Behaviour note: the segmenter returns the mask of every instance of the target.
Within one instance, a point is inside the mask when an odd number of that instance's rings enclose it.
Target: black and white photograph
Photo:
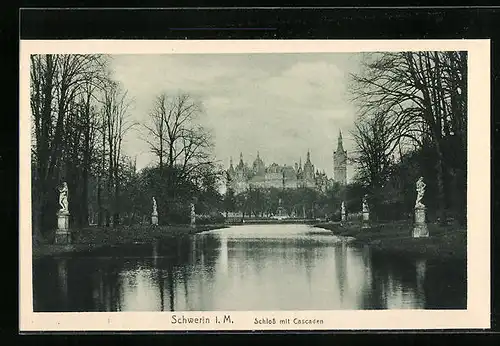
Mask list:
[[[479,97],[489,102],[489,96],[470,83],[490,75],[478,73],[489,58],[488,42],[453,41],[394,44],[358,44],[354,41],[308,51],[266,42],[277,50],[252,49],[259,44],[227,43],[225,49],[210,51],[183,43],[151,43],[159,52],[145,51],[129,42],[107,50],[101,41],[97,48],[55,50],[56,44],[26,43],[24,73],[21,126],[25,134],[23,169],[27,202],[21,248],[32,259],[24,261],[27,278],[22,283],[31,314],[63,316],[67,313],[164,313],[164,328],[198,329],[204,325],[229,330],[244,322],[244,329],[336,329],[327,318],[344,313],[467,312],[484,291],[471,287],[489,285],[488,273],[470,269],[484,258],[477,254],[489,239],[489,230],[475,224],[482,197],[471,193],[471,162],[486,164],[487,158],[471,151],[473,141],[481,149],[480,127],[488,126],[489,112]],[[474,191],[480,193],[481,177],[475,177]],[[253,312],[243,321],[242,312]],[[397,318],[384,326],[397,325]]]

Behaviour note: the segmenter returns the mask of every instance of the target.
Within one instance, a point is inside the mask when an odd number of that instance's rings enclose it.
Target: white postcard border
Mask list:
[[[445,329],[477,329],[490,328],[490,208],[490,85],[490,40],[479,40],[225,40],[188,40],[184,41],[140,40],[20,40],[20,157],[19,221],[20,229],[20,264],[19,325],[21,331],[83,331],[156,330],[316,330]],[[33,313],[32,280],[31,191],[31,158],[29,83],[30,78],[29,65],[29,54],[68,53],[139,54],[176,54],[285,53],[407,51],[422,51],[428,50],[467,50],[469,55],[468,136],[468,287],[467,310],[383,310],[341,311],[271,311],[159,312]],[[200,323],[179,324],[173,322],[173,315],[180,317],[201,317]],[[255,318],[275,318],[276,324],[255,324]],[[294,320],[322,320],[323,324],[297,324]],[[280,320],[290,319],[290,323],[281,324]],[[224,321],[224,316],[230,316],[230,320]],[[221,323],[216,323],[216,316]]]

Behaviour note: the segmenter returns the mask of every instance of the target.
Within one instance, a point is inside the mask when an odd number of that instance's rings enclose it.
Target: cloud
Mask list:
[[[202,121],[215,132],[215,156],[227,165],[230,155],[236,160],[241,151],[249,161],[254,159],[258,150],[265,161],[269,163],[292,164],[300,159],[304,160],[308,149],[315,166],[331,175],[333,171],[331,153],[336,147],[338,131],[342,128],[345,138],[354,119],[354,110],[345,97],[348,73],[358,68],[356,57],[351,54],[331,54],[238,54],[154,55],[130,55],[114,56],[113,64],[114,75],[136,100],[133,112],[135,120],[144,122],[156,95],[161,92],[174,93],[181,90],[196,96],[203,102],[206,113]],[[132,134],[125,149],[129,155],[138,155],[138,166],[144,166],[153,158],[145,153],[149,150],[146,144]],[[350,151],[348,137],[344,146]]]

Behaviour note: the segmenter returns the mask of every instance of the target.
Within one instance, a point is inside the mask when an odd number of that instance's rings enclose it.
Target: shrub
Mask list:
[[[213,214],[205,215],[197,215],[196,218],[196,224],[200,225],[215,224],[219,224],[224,223],[225,219],[224,215],[220,213],[211,213]]]

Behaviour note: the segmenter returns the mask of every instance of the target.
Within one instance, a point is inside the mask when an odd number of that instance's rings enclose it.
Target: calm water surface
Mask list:
[[[466,309],[466,265],[462,262],[439,263],[424,260],[408,261],[371,252],[368,247],[355,247],[330,232],[304,225],[246,225],[208,232],[167,243],[142,244],[102,248],[90,254],[74,254],[69,257],[47,257],[33,262],[34,311],[169,311],[264,310],[406,309]]]

